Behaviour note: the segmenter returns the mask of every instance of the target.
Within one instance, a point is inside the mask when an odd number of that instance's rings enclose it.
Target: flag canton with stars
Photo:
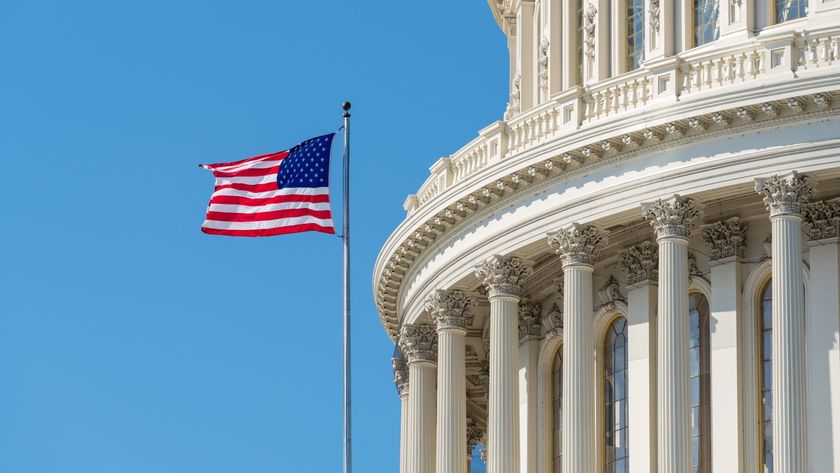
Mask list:
[[[332,141],[335,134],[329,134],[307,140],[291,149],[288,156],[282,161],[277,176],[277,184],[279,189],[290,188],[309,188],[327,187],[329,179],[329,160]]]

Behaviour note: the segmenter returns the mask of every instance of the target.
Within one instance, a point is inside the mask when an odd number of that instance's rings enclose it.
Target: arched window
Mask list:
[[[644,58],[644,0],[627,0],[627,26],[626,63],[627,71],[631,71],[639,68]]]
[[[553,443],[552,452],[553,450],[553,473],[562,473],[562,369],[562,346],[557,351],[553,364],[552,371],[552,397]]]
[[[775,14],[777,23],[781,23],[787,21],[805,17],[808,12],[808,0],[775,0]]]
[[[628,447],[628,418],[627,409],[628,405],[627,372],[627,333],[626,320],[623,316],[613,321],[607,332],[604,347],[604,370],[605,378],[604,382],[605,396],[605,472],[610,473],[627,473],[629,452]]]
[[[691,410],[691,446],[692,450],[691,465],[690,473],[705,473],[709,471],[711,458],[710,418],[710,376],[709,339],[710,335],[709,318],[710,314],[708,300],[701,293],[692,293],[689,297],[690,366],[691,378],[690,382]]]
[[[584,0],[577,0],[576,4],[577,24],[577,85],[583,85],[584,52]]]
[[[759,308],[759,351],[761,362],[759,373],[759,384],[761,395],[760,419],[761,425],[761,456],[764,473],[773,473],[772,411],[772,281],[768,281],[761,293]]]
[[[693,17],[694,23],[694,43],[696,47],[713,41],[718,39],[720,34],[719,23],[719,0],[694,0],[694,13]]]

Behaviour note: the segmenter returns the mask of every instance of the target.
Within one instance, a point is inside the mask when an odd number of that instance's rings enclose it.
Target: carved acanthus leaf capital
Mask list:
[[[602,246],[607,243],[607,237],[605,233],[594,226],[575,223],[570,227],[548,235],[548,243],[561,258],[563,266],[576,264],[592,266]]]
[[[714,223],[703,228],[703,239],[710,251],[710,260],[717,260],[734,257],[743,258],[746,245],[746,233],[747,229],[746,225],[742,223],[738,217],[733,217],[731,219]]]
[[[520,259],[517,257],[503,257],[499,255],[495,255],[484,262],[475,268],[475,275],[481,280],[488,290],[490,297],[498,295],[508,295],[520,297],[522,292],[522,284],[533,272],[533,267],[531,263]]]
[[[806,206],[804,209],[805,220],[809,228],[811,240],[815,241],[820,240],[840,237],[840,201],[827,202],[821,201],[817,201]]]
[[[437,359],[438,343],[437,333],[435,327],[431,324],[408,324],[403,326],[399,340],[399,348],[406,358],[409,364],[416,362],[427,362],[436,363]]]
[[[693,199],[675,195],[671,198],[642,204],[642,214],[643,218],[650,220],[658,238],[687,238],[703,214],[702,206]]]
[[[808,176],[793,172],[785,176],[774,175],[769,178],[761,178],[755,179],[755,190],[762,195],[766,207],[770,213],[771,217],[782,215],[801,215],[803,206],[815,193],[815,187]]]
[[[459,290],[448,291],[442,290],[437,290],[426,300],[426,309],[431,315],[436,322],[438,330],[453,328],[458,329],[466,329],[472,322],[473,315],[470,309],[476,305],[475,298],[465,294]]]
[[[520,340],[527,337],[538,337],[541,333],[541,308],[538,304],[527,301],[522,301],[519,305],[519,318],[518,322],[519,336]]]
[[[400,397],[408,395],[409,385],[408,367],[404,359],[398,357],[392,359],[392,366],[394,373],[394,382]]]
[[[618,263],[621,270],[627,275],[626,280],[627,284],[635,284],[643,282],[656,282],[658,279],[658,248],[656,244],[650,241],[646,241],[637,246],[633,246],[620,255]]]

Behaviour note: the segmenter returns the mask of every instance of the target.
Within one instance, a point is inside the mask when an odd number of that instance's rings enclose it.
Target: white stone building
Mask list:
[[[408,214],[381,250],[372,278],[381,323],[403,352],[393,363],[402,406],[401,473],[466,473],[473,444],[483,444],[489,473],[757,473],[840,473],[840,12],[840,0],[489,0],[490,8],[509,41],[511,94],[503,120],[489,125],[459,151],[434,163],[426,183],[403,203]]]

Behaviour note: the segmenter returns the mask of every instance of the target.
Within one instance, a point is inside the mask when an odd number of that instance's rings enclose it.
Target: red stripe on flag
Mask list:
[[[215,177],[253,177],[269,175],[278,173],[280,165],[266,168],[247,168],[236,171],[227,172],[225,171],[213,171]]]
[[[215,187],[215,191],[218,191],[222,189],[231,189],[252,192],[260,192],[275,191],[279,190],[276,181],[268,183],[260,184],[249,184],[235,183],[220,185]]]
[[[206,220],[234,222],[249,222],[309,216],[321,219],[331,219],[331,212],[328,210],[312,210],[305,207],[300,209],[289,209],[273,211],[249,213],[235,213],[208,211],[206,215]]]
[[[281,152],[270,153],[253,157],[237,161],[224,163],[218,163],[206,165],[207,168],[213,170],[217,169],[231,166],[235,166],[245,164],[251,162],[255,162],[270,159],[282,159],[288,156],[289,152],[286,150]]]
[[[251,206],[258,206],[272,204],[292,202],[321,203],[329,203],[329,194],[308,195],[288,194],[285,195],[278,195],[266,198],[253,198],[238,196],[229,196],[225,195],[213,196],[210,201],[210,204],[221,204]]]
[[[334,227],[325,227],[315,224],[306,224],[287,226],[267,229],[249,230],[227,230],[202,227],[202,232],[209,234],[220,235],[254,237],[271,236],[308,231],[316,231],[331,234],[335,234]]]

